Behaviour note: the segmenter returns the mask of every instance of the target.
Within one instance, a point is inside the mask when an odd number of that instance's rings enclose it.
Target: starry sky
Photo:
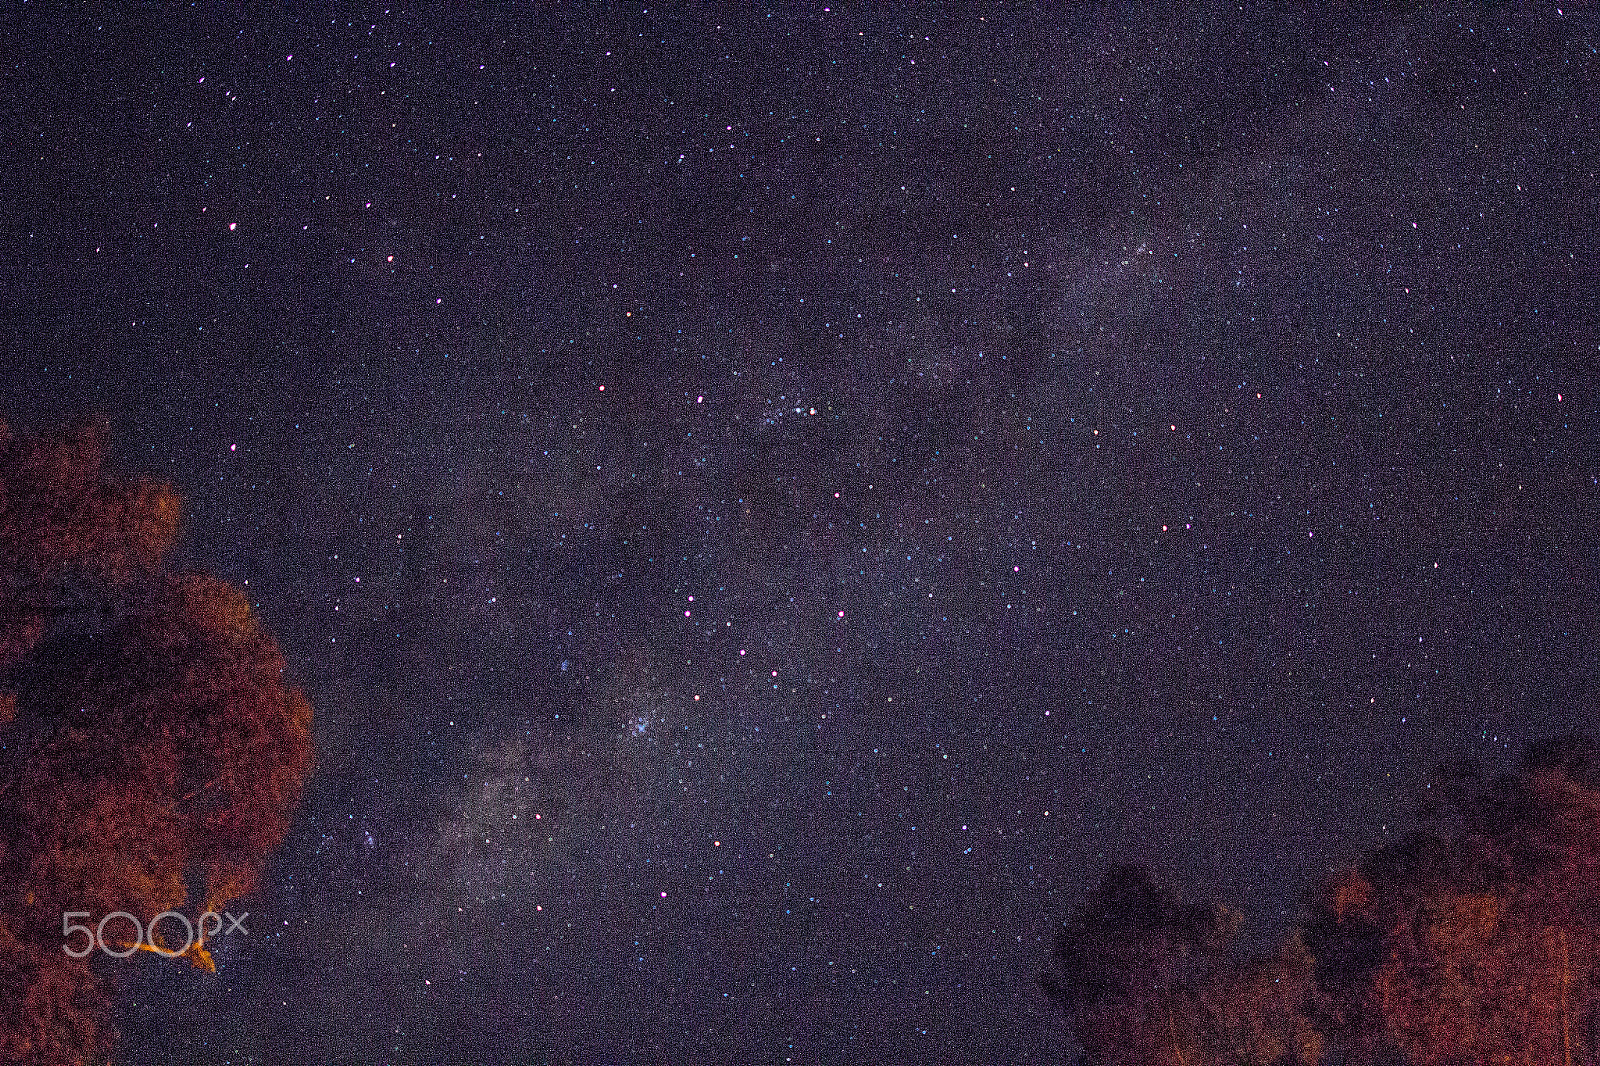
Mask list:
[[[105,418],[120,471],[169,479],[186,499],[178,562],[244,586],[317,711],[318,766],[292,831],[214,977],[135,963],[121,1016],[125,1062],[154,1063],[1059,1062],[1073,1044],[1036,985],[1056,924],[1111,861],[1144,862],[1194,895],[1229,899],[1269,941],[1293,924],[1301,892],[1406,826],[1425,771],[1450,756],[1496,760],[1594,715],[1600,474],[1595,186],[1600,19],[1549,4],[1421,15],[1051,12],[978,6],[488,7],[466,15],[331,3],[279,14],[223,4],[133,14],[105,4],[7,21],[4,37],[0,418],[27,429]]]

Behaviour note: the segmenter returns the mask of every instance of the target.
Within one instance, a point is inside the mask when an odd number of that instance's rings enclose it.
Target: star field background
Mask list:
[[[974,8],[892,12],[815,5],[732,11],[491,9],[441,20],[374,4],[267,18],[235,8],[23,17],[4,30],[3,418],[27,427],[105,416],[124,470],[170,478],[188,506],[182,561],[247,586],[317,709],[318,770],[290,839],[215,978],[137,966],[124,1019],[126,1062],[1051,1062],[1072,1046],[1035,984],[1056,922],[1110,861],[1145,861],[1192,892],[1237,902],[1267,940],[1289,927],[1301,890],[1405,825],[1424,771],[1446,756],[1499,757],[1594,715],[1597,529],[1595,171],[1600,24],[1551,5],[1411,18],[1193,13],[1157,18]]]

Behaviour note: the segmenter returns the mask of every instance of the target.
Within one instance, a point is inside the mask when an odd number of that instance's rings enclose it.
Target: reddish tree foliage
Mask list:
[[[1592,1063],[1600,1054],[1595,1025],[1600,1015],[1600,795],[1593,743],[1572,736],[1532,746],[1518,771],[1486,782],[1455,765],[1434,780],[1446,794],[1437,811],[1448,825],[1445,833],[1419,833],[1367,857],[1358,867],[1331,882],[1313,903],[1304,934],[1314,953],[1326,1031],[1354,1063],[1398,1061],[1428,1066]]]
[[[1530,746],[1517,771],[1486,780],[1468,763],[1441,767],[1428,784],[1435,827],[1378,850],[1320,888],[1296,937],[1276,957],[1240,958],[1229,947],[1234,923],[1226,908],[1186,905],[1139,867],[1117,867],[1059,931],[1046,989],[1066,1014],[1090,1064],[1286,1064],[1324,1061],[1349,1066],[1569,1066],[1600,1062],[1600,744],[1571,735]]]
[[[19,1063],[75,1063],[103,1056],[110,1042],[98,972],[109,960],[98,953],[80,963],[63,952],[63,914],[88,911],[90,923],[119,910],[145,921],[173,909],[194,919],[251,891],[268,855],[280,843],[310,764],[310,707],[285,681],[285,664],[273,641],[259,630],[242,595],[219,580],[163,572],[160,561],[174,538],[179,508],[171,489],[157,484],[116,482],[104,474],[104,433],[92,428],[57,437],[15,435],[0,424],[0,827],[0,1060]],[[212,960],[202,942],[185,953],[191,964],[210,969]]]

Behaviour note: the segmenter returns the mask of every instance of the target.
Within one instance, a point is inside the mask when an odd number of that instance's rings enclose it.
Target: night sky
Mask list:
[[[373,4],[267,17],[236,6],[138,13],[107,5],[8,21],[0,98],[0,419],[30,430],[104,418],[120,472],[169,479],[186,501],[178,563],[244,586],[316,710],[317,767],[290,835],[212,977],[154,960],[127,965],[123,1061],[142,1063],[1058,1062],[1073,1043],[1037,985],[1055,926],[1111,861],[1144,862],[1194,896],[1236,903],[1265,942],[1291,927],[1303,891],[1407,826],[1426,770],[1445,757],[1508,761],[1528,740],[1591,721],[1596,709],[1599,313],[1596,261],[1600,19],[1547,4],[1412,17],[877,8],[816,5],[743,9],[491,9],[442,19]]]

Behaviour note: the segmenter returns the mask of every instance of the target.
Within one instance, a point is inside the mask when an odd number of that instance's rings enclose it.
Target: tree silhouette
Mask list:
[[[1301,929],[1276,956],[1243,958],[1231,946],[1238,920],[1226,907],[1187,905],[1140,867],[1117,866],[1061,928],[1044,985],[1067,1016],[1090,1064],[1277,1064],[1324,1062],[1345,1066],[1570,1066],[1600,1062],[1600,744],[1574,734],[1530,745],[1516,770],[1490,778],[1469,762],[1446,764],[1429,777],[1424,812],[1434,824],[1367,855],[1311,895]]]
[[[269,854],[280,843],[310,764],[310,707],[285,681],[285,664],[273,641],[259,630],[240,592],[208,577],[167,573],[161,562],[177,531],[178,499],[164,484],[116,481],[104,473],[105,431],[92,427],[53,437],[16,434],[0,423],[0,827],[0,1060],[18,1063],[78,1063],[103,1058],[111,1043],[101,951],[79,961],[64,952],[64,914],[86,912],[91,926],[108,913],[126,911],[146,926],[160,913],[175,910],[200,927],[194,944],[168,946],[165,938],[182,924],[170,918],[152,942],[138,943],[129,924],[116,930],[136,942],[113,947],[179,953],[197,968],[214,969],[200,918],[251,891]]]
[[[1346,1048],[1350,1063],[1394,1061],[1439,1066],[1473,1063],[1560,1064],[1595,1061],[1600,941],[1596,912],[1600,899],[1600,800],[1593,743],[1577,736],[1531,745],[1517,771],[1486,781],[1461,764],[1445,767],[1430,783],[1445,794],[1433,811],[1446,831],[1418,833],[1374,853],[1326,886],[1310,907],[1304,936],[1314,954],[1324,1022],[1331,1042]]]
[[[1241,916],[1223,905],[1185,904],[1141,866],[1113,865],[1099,886],[1057,933],[1050,970],[1041,978],[1046,992],[1067,1015],[1089,1063],[1111,1066],[1221,1066],[1270,1066],[1318,1062],[1322,1042],[1302,1010],[1309,997],[1311,960],[1295,942],[1274,957],[1254,958],[1239,955],[1233,947]]]

